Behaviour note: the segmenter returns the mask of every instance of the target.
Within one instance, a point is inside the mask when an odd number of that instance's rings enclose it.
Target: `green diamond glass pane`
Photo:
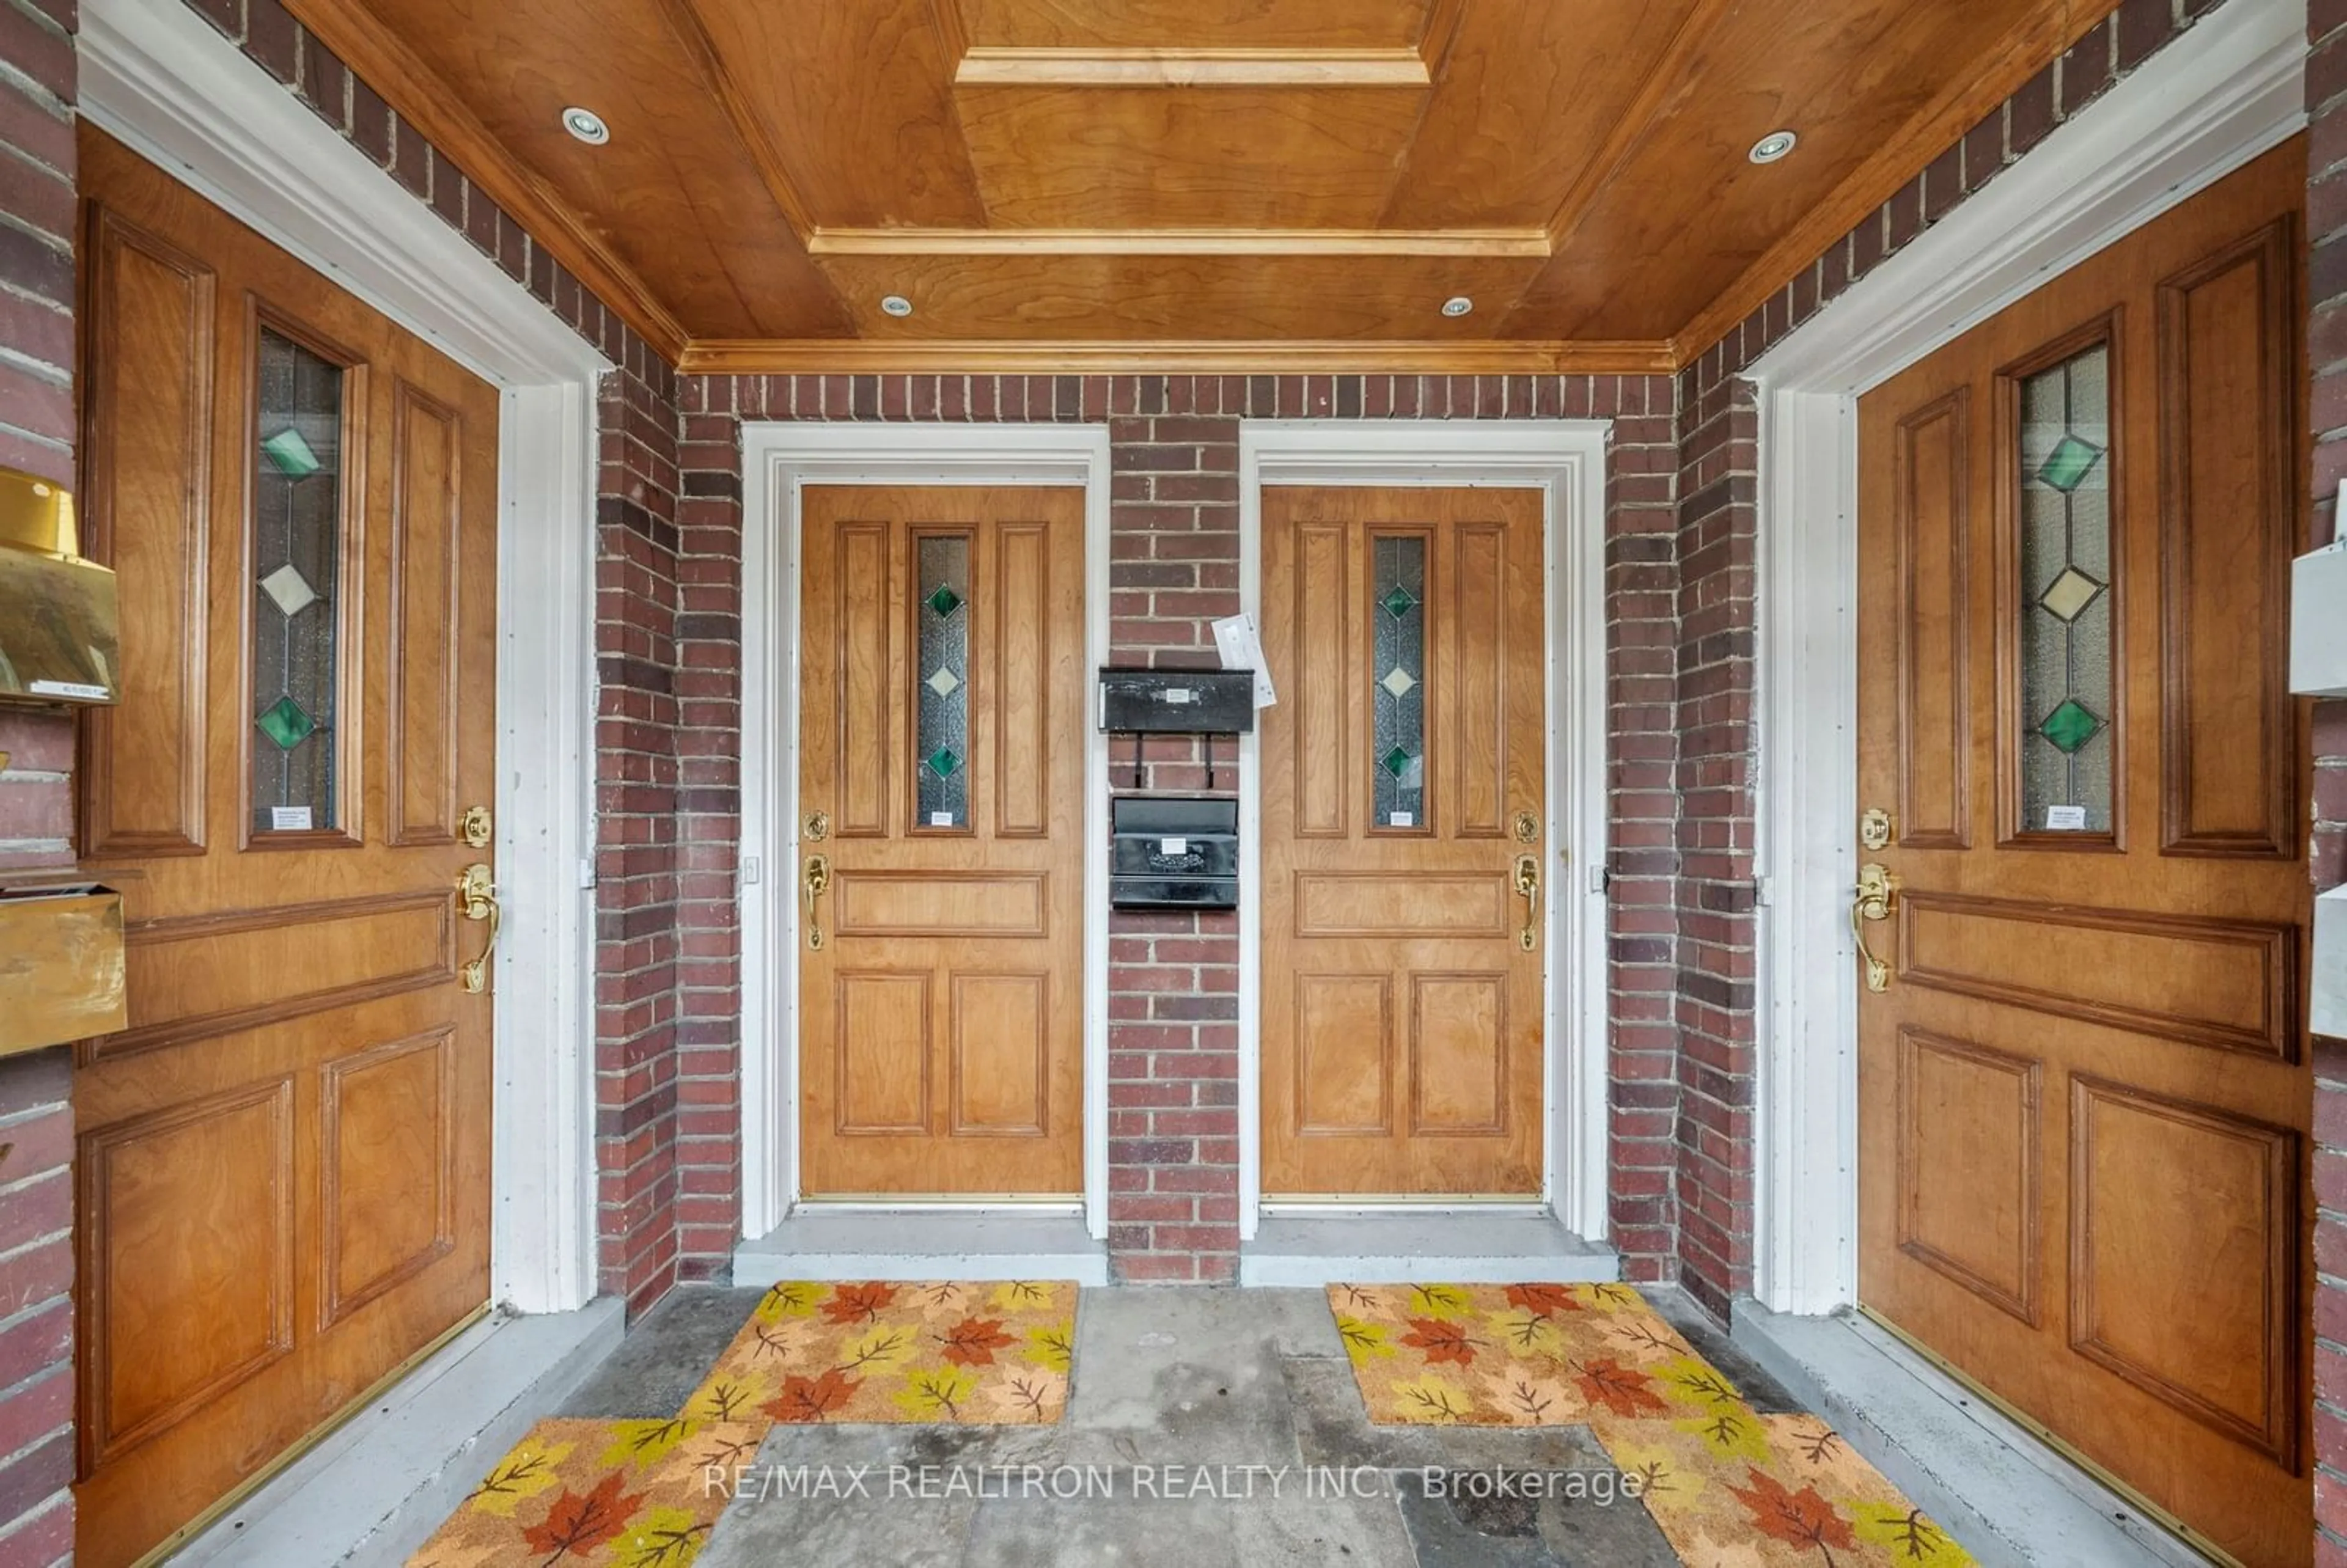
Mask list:
[[[949,585],[940,584],[924,601],[939,619],[950,617],[965,601]]]
[[[1398,746],[1383,756],[1382,765],[1389,774],[1399,780],[1408,770],[1412,759],[1408,752]]]
[[[2090,474],[2104,455],[2104,449],[2072,435],[2065,435],[2038,471],[2039,479],[2053,488],[2066,494],[2076,490]]]
[[[1379,601],[1389,613],[1398,620],[1403,618],[1420,602],[1405,588],[1397,583]]]
[[[961,766],[962,759],[949,748],[942,747],[925,759],[926,765],[940,778],[950,778]]]
[[[261,448],[274,467],[288,477],[300,478],[317,473],[323,466],[321,459],[298,429],[289,427],[261,441]]]
[[[2065,700],[2050,713],[2040,728],[2040,733],[2065,754],[2075,755],[2103,729],[2103,722],[2086,707],[2074,700]]]
[[[282,750],[290,751],[316,730],[316,723],[300,705],[288,697],[280,700],[259,715],[256,723]]]

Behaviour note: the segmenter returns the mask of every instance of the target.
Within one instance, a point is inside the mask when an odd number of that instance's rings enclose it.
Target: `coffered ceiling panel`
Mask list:
[[[302,18],[589,277],[613,281],[678,339],[723,340],[737,364],[749,339],[856,341],[859,364],[896,343],[934,356],[938,343],[1353,341],[1438,354],[1445,343],[1586,345],[1642,365],[1704,347],[2114,7],[2111,0],[287,0]],[[559,127],[567,105],[588,107],[610,123],[609,145],[583,147]],[[1799,133],[1792,157],[1758,168],[1746,154],[1778,128]],[[1472,299],[1463,317],[1440,313],[1451,295]],[[888,295],[911,302],[909,317],[881,312]]]
[[[1109,5],[1097,0],[936,0],[955,9],[971,45],[1079,49],[1130,47],[1193,48],[1196,47],[1312,49],[1415,48],[1426,28],[1430,0],[1125,0]]]

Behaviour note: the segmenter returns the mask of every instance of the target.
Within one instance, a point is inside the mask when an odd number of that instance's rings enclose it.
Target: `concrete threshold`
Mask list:
[[[1747,1299],[1735,1304],[1732,1341],[1850,1440],[1855,1448],[1969,1550],[1984,1568],[2079,1568],[2084,1565],[2169,1564],[2178,1568],[2207,1568],[2207,1560],[2123,1498],[1869,1319],[1848,1310],[1816,1317],[1777,1314]]]
[[[838,1281],[946,1279],[975,1280],[1063,1279],[1088,1286],[1106,1286],[1109,1276],[1105,1244],[1092,1237],[1080,1214],[826,1208],[802,1205],[765,1235],[742,1243],[734,1254],[733,1284],[762,1286],[788,1279]]]
[[[1548,1213],[1490,1213],[1465,1206],[1364,1213],[1266,1214],[1253,1239],[1241,1244],[1239,1279],[1243,1286],[1314,1287],[1334,1283],[1602,1283],[1620,1280],[1620,1260],[1613,1247],[1582,1239]]]
[[[620,1342],[625,1310],[618,1298],[602,1297],[574,1312],[533,1316],[495,1312],[467,1330],[170,1557],[172,1568],[215,1564],[242,1568],[397,1568],[440,1524],[534,1423],[560,1405]]]

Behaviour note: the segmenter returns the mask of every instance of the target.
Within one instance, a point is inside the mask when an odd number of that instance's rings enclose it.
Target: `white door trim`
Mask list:
[[[1758,362],[1747,374],[1762,389],[1760,651],[1762,754],[1758,856],[1768,892],[1761,927],[1762,1026],[1756,1126],[1757,1297],[1772,1311],[1817,1315],[1857,1299],[1856,960],[1847,924],[1857,861],[1857,400],[1863,393],[2304,128],[2305,0],[2231,0],[2195,26]]]
[[[1604,475],[1610,421],[1243,421],[1239,454],[1241,605],[1262,624],[1262,492],[1264,486],[1494,486],[1540,488],[1545,492],[1548,770],[1545,842],[1558,852],[1548,860],[1545,990],[1543,1198],[1566,1228],[1593,1242],[1607,1235],[1607,1046],[1604,897],[1589,879],[1608,856],[1604,629]],[[1260,734],[1241,740],[1239,1033],[1241,1240],[1253,1239],[1262,1210],[1260,1096],[1262,960]],[[1273,670],[1276,685],[1294,672]]]
[[[795,1077],[798,824],[796,757],[801,490],[808,484],[1078,486],[1085,494],[1085,626],[1087,673],[1107,663],[1109,642],[1110,439],[1104,424],[1036,424],[864,425],[746,422],[741,430],[743,473],[742,818],[743,1236],[753,1240],[777,1227],[800,1198]],[[1088,1231],[1096,1241],[1107,1236],[1108,935],[1107,742],[1081,713],[1065,720],[1084,724],[1083,1111],[1084,1210]]]
[[[84,0],[78,46],[82,115],[358,297],[501,388],[496,866],[507,916],[495,968],[495,1093],[492,1167],[492,1296],[523,1312],[563,1311],[584,1305],[595,1293],[592,1043],[593,931],[585,888],[593,852],[593,577],[597,383],[609,363],[447,225],[183,5],[147,0]]]

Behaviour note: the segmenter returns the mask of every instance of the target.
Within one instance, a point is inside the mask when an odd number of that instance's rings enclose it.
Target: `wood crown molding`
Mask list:
[[[294,17],[519,224],[588,289],[666,359],[678,358],[690,340],[685,328],[626,262],[544,181],[515,158],[410,49],[355,0],[286,0]]]
[[[1419,49],[1193,48],[1185,47],[1072,48],[978,46],[962,52],[955,71],[956,86],[1155,87],[1360,87],[1426,88],[1433,82],[1430,63]]]
[[[1925,169],[2116,7],[2118,0],[2086,0],[2032,13],[1972,75],[1951,84],[1907,121],[1821,202],[1810,209],[1673,340],[1687,361],[1698,356],[1747,319]]]
[[[1065,342],[806,340],[706,340],[690,343],[679,363],[680,373],[692,374],[1665,374],[1678,369],[1670,343],[1598,342],[1251,341],[1247,342]]]
[[[816,229],[807,241],[810,255],[1058,255],[1456,256],[1545,259],[1553,252],[1545,231],[1535,229],[1401,231],[1321,229],[1180,230],[1173,229],[1023,230],[886,228],[882,229]]]

